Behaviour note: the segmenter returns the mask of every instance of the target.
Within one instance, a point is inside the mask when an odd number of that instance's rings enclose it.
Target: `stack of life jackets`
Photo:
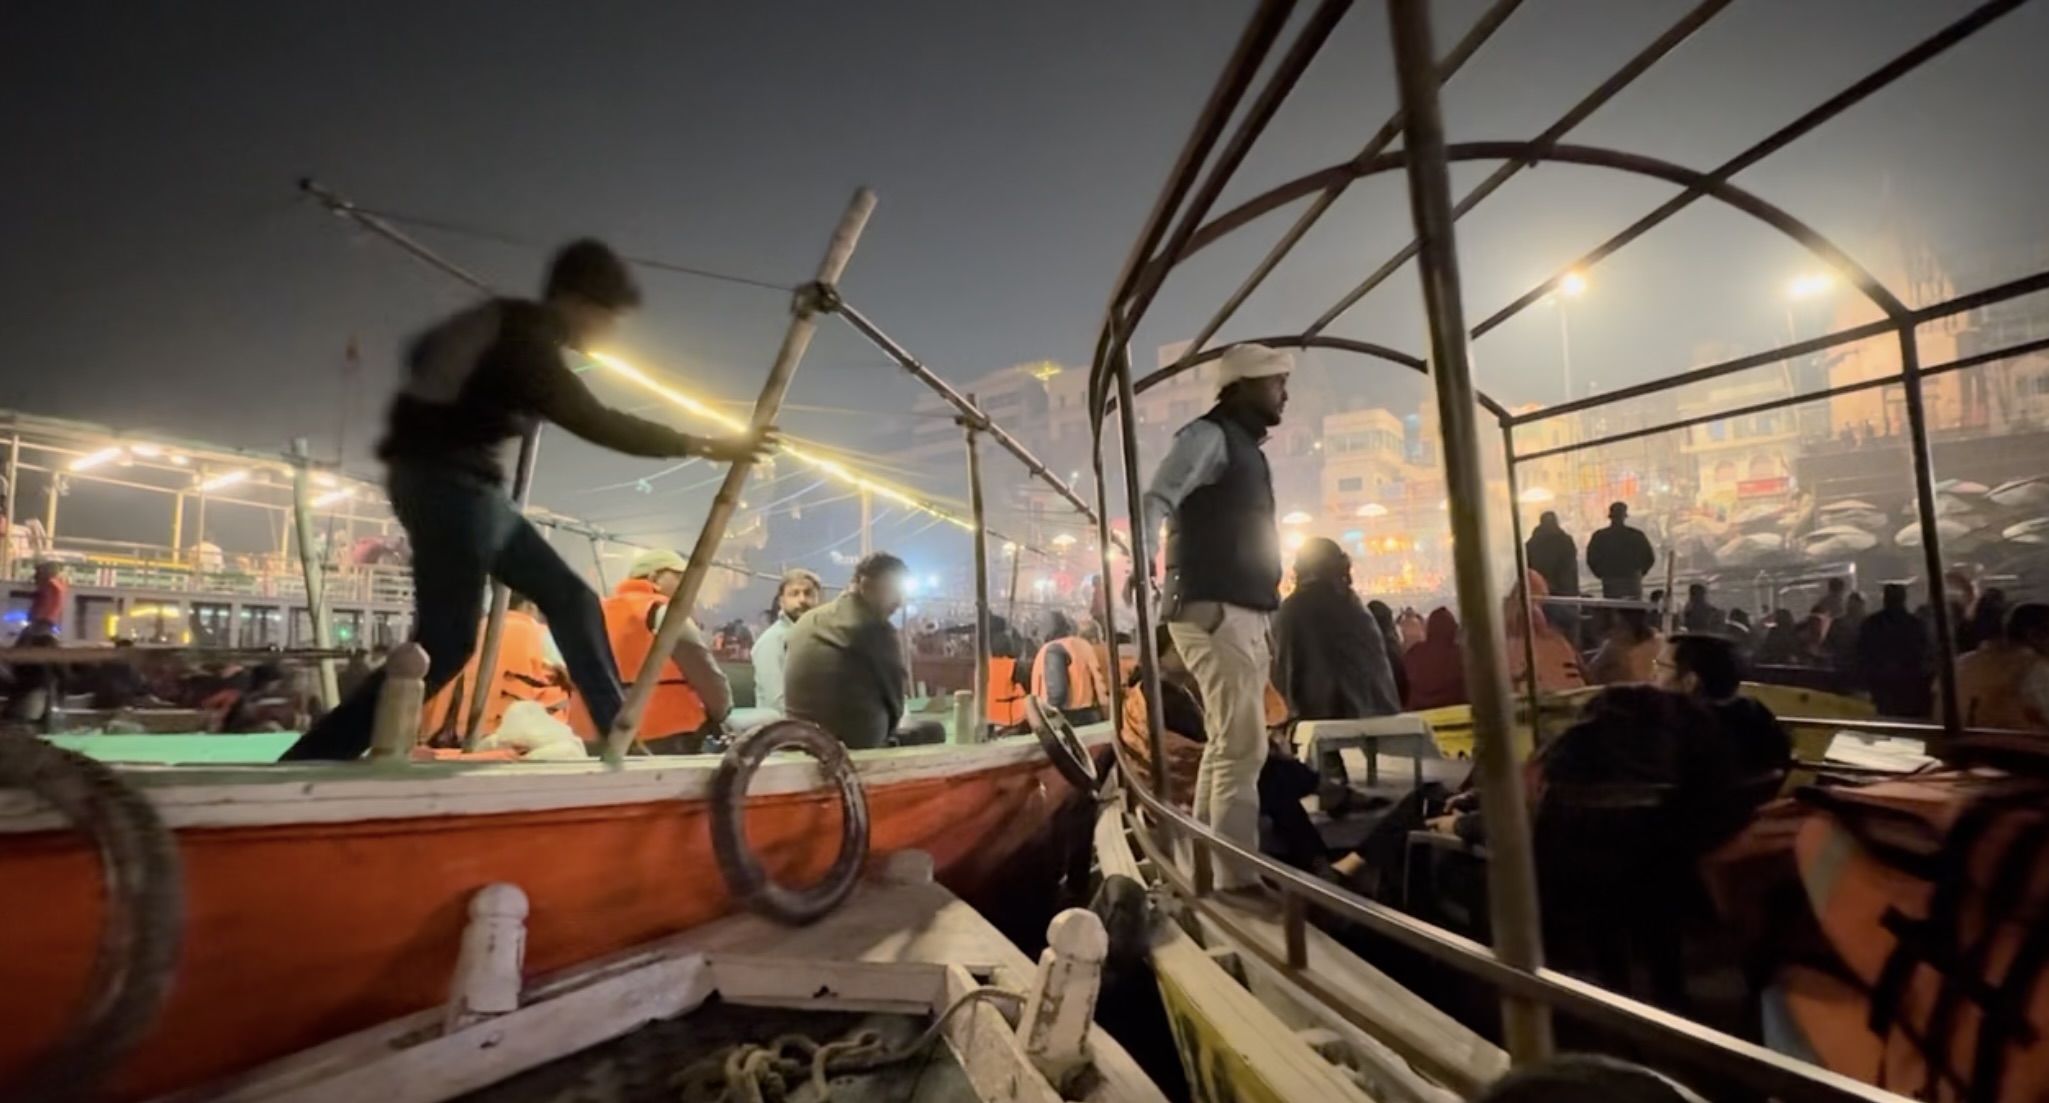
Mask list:
[[[1851,788],[1801,791],[1729,848],[1749,853],[1717,855],[1724,898],[1788,902],[1752,922],[1772,929],[1771,944],[1804,943],[1791,954],[1774,954],[1786,1015],[1815,1060],[1834,1071],[1931,1103],[2019,1103],[2043,1099],[2049,1090],[2049,782],[2049,747],[2028,745],[2038,741],[1972,737],[1951,748],[1952,763],[1978,765]]]
[[[654,630],[648,626],[655,610],[666,606],[668,600],[646,579],[629,578],[621,582],[612,595],[603,599],[602,607],[607,636],[624,684],[628,690],[654,644]],[[637,739],[642,742],[698,732],[706,726],[708,714],[701,696],[691,687],[672,657],[662,662],[658,684],[641,719]],[[569,718],[570,728],[589,743],[603,738],[580,698],[572,701]]]
[[[570,697],[547,658],[546,630],[532,614],[516,610],[506,611],[490,696],[483,720],[481,735],[497,731],[507,710],[517,701],[533,701],[554,712],[559,712]],[[456,678],[424,702],[421,730],[423,740],[447,743],[465,720],[469,699],[477,680],[484,629],[480,627],[477,646]]]

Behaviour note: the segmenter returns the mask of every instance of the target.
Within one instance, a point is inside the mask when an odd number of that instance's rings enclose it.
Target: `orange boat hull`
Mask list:
[[[111,1097],[127,1101],[194,1086],[444,1001],[472,891],[491,882],[516,883],[530,898],[526,967],[537,974],[691,928],[733,909],[712,851],[708,803],[686,800],[518,812],[181,830],[188,925],[173,993],[152,1031],[113,1082]],[[12,837],[0,858],[0,884],[7,885],[9,939],[0,970],[0,1082],[8,1083],[64,1029],[79,1005],[104,909],[96,856],[77,836],[42,833]],[[909,848],[931,853],[941,881],[971,903],[1014,874],[1072,791],[1043,759],[948,776],[892,781],[868,789],[872,858]],[[837,799],[821,790],[756,797],[748,803],[747,836],[780,880],[804,883],[828,868],[839,840]]]

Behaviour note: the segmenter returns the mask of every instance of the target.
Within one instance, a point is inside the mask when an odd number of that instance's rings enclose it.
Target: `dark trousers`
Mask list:
[[[430,696],[456,678],[477,646],[487,581],[494,578],[535,603],[546,620],[570,674],[600,732],[608,730],[621,707],[622,693],[598,598],[520,514],[502,491],[459,475],[407,465],[394,466],[388,474],[388,497],[412,545],[415,606],[413,638],[429,655],[426,691]],[[345,760],[357,758],[369,747],[376,701],[384,683],[384,671],[374,672],[284,754],[281,760]]]
[[[1315,769],[1292,758],[1270,753],[1261,769],[1257,782],[1260,808],[1271,829],[1266,849],[1291,865],[1301,869],[1311,869],[1316,859],[1327,857],[1327,846],[1301,801],[1319,792],[1320,777]]]

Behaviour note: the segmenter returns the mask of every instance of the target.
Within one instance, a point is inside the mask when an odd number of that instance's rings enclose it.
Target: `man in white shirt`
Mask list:
[[[1269,429],[1281,423],[1293,355],[1259,345],[1237,345],[1221,356],[1217,405],[1178,431],[1143,499],[1145,533],[1153,536],[1166,529],[1162,619],[1201,690],[1207,735],[1192,800],[1193,814],[1220,834],[1252,850],[1258,850],[1258,780],[1268,750],[1263,707],[1272,664],[1267,623],[1278,606],[1282,570],[1271,473],[1260,447]],[[1219,891],[1257,894],[1259,885],[1251,872],[1225,861],[1215,872]]]
[[[755,707],[770,710],[780,715],[785,712],[785,670],[790,630],[798,619],[820,603],[822,592],[822,580],[814,572],[800,568],[786,571],[781,579],[772,610],[773,622],[755,641],[752,653],[755,677]]]

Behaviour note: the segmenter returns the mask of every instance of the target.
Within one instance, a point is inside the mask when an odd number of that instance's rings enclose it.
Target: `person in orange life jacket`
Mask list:
[[[564,360],[563,348],[589,349],[640,301],[640,292],[624,261],[599,241],[583,240],[563,248],[551,261],[541,302],[497,298],[468,308],[414,340],[407,353],[404,383],[391,405],[379,455],[386,464],[388,497],[409,541],[415,591],[415,639],[430,656],[425,689],[431,695],[457,676],[475,647],[487,581],[494,578],[533,598],[551,625],[581,699],[600,728],[610,727],[623,700],[599,599],[507,498],[502,449],[539,421],[549,421],[595,444],[650,459],[689,456],[731,463],[762,455],[776,444],[772,430],[723,440],[698,437],[606,407],[596,400]],[[367,750],[383,674],[375,673],[283,754],[286,760],[346,760]]]
[[[1050,615],[1049,638],[1035,658],[1031,678],[1033,695],[1059,711],[1076,725],[1098,723],[1104,719],[1103,703],[1108,691],[1095,643],[1084,637],[1066,615],[1056,612]]]
[[[55,634],[61,632],[69,594],[69,586],[64,577],[65,564],[45,559],[34,566],[34,589],[28,616],[28,626]]]
[[[770,613],[774,621],[753,644],[752,655],[755,677],[755,707],[783,713],[785,705],[785,669],[790,631],[802,616],[820,603],[823,585],[819,575],[801,568],[794,568],[784,572]]]
[[[1271,472],[1261,448],[1268,432],[1283,420],[1292,355],[1259,345],[1237,345],[1218,358],[1218,399],[1213,409],[1180,429],[1143,497],[1143,532],[1151,536],[1166,530],[1161,616],[1201,690],[1207,736],[1193,803],[1193,816],[1245,848],[1257,848],[1259,816],[1257,784],[1268,748],[1261,707],[1271,671],[1268,619],[1279,606],[1282,569]],[[1254,870],[1226,861],[1216,871],[1219,892],[1259,894]]]
[[[1987,640],[1957,660],[1956,673],[1961,715],[1966,727],[2049,732],[2049,604],[2025,603],[2011,609],[2001,637]]]
[[[523,595],[512,594],[505,615],[492,684],[482,722],[481,734],[497,732],[510,706],[521,701],[534,701],[552,712],[566,704],[568,680],[560,655],[547,628],[536,618],[534,603]],[[466,712],[479,677],[480,647],[472,653],[458,678],[426,701],[422,715],[422,737],[435,746],[460,746],[459,723],[466,722]]]
[[[658,684],[641,721],[640,743],[656,754],[697,754],[706,734],[718,732],[732,705],[729,682],[694,620],[687,620],[669,660],[662,666]],[[632,562],[627,577],[601,605],[614,656],[627,680],[636,677],[659,631],[663,617],[687,566],[684,557],[671,550],[655,549],[639,553]]]

